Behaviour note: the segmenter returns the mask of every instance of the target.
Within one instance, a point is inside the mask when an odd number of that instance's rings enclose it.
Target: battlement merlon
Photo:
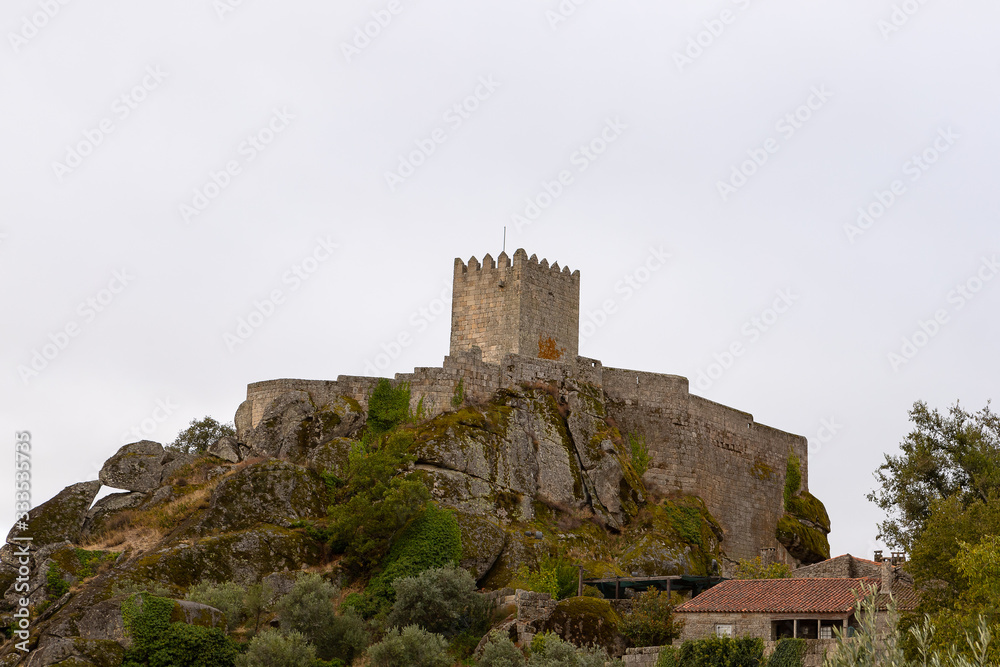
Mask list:
[[[488,253],[480,263],[474,256],[466,263],[459,258],[455,260],[450,353],[454,355],[478,346],[486,363],[498,364],[506,354],[567,361],[575,359],[579,349],[579,309],[580,273],[555,262],[550,266],[546,258],[539,261],[536,255],[529,257],[523,249],[517,249],[511,258],[504,252],[495,260]]]

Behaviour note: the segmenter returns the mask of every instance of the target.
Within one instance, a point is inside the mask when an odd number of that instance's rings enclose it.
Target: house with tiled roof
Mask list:
[[[836,627],[850,637],[860,621],[855,615],[857,598],[872,594],[879,596],[880,615],[885,613],[891,592],[899,610],[914,609],[917,602],[912,586],[900,569],[887,562],[880,564],[846,555],[812,566],[812,572],[801,572],[809,568],[799,568],[790,579],[727,580],[694,597],[676,609],[675,613],[684,623],[681,640],[703,639],[710,636],[759,637],[771,645],[784,638],[810,639],[806,664],[819,664],[824,653],[833,647]],[[863,574],[875,576],[826,576],[831,573]]]

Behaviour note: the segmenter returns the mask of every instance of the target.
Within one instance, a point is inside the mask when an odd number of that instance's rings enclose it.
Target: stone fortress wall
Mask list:
[[[488,255],[481,266],[473,259],[467,264],[456,259],[451,352],[439,368],[417,368],[411,373],[396,374],[394,381],[410,383],[412,411],[420,406],[427,417],[453,409],[452,400],[460,393],[472,403],[489,401],[498,390],[528,383],[588,383],[603,390],[608,412],[623,433],[645,438],[652,459],[644,478],[647,488],[656,494],[688,494],[700,496],[725,532],[724,549],[730,558],[752,558],[765,548],[773,548],[781,561],[795,562],[773,535],[783,512],[783,489],[786,465],[790,452],[800,457],[804,490],[808,490],[808,446],[805,438],[756,423],[752,415],[691,394],[686,377],[604,367],[599,361],[577,356],[579,273],[538,262],[519,249],[510,262],[503,253],[495,265]],[[340,375],[336,381],[282,379],[249,384],[246,401],[237,414],[238,431],[257,425],[271,401],[289,391],[307,391],[318,405],[329,402],[339,395],[351,397],[367,410],[367,398],[379,378]],[[555,341],[555,349],[564,351],[558,359],[539,358],[539,337]],[[568,319],[574,323],[572,336],[566,329]]]

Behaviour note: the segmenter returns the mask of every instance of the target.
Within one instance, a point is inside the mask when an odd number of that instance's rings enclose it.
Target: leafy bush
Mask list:
[[[209,628],[181,623],[172,623],[162,637],[153,645],[149,647],[148,667],[175,667],[182,665],[189,667],[233,667],[239,653],[235,643],[218,628]],[[129,664],[127,657],[125,665]]]
[[[331,521],[331,547],[336,552],[345,554],[341,566],[350,573],[360,575],[385,558],[394,537],[424,509],[430,497],[428,490],[420,480],[407,479],[402,473],[413,459],[406,451],[413,438],[407,434],[399,434],[389,437],[378,447],[374,449],[358,445],[349,453],[347,481],[334,491],[334,502],[329,509]]]
[[[63,596],[70,589],[70,585],[63,577],[63,571],[56,563],[50,562],[46,575],[46,582],[45,586],[47,594],[53,599],[57,599]]]
[[[797,495],[802,481],[800,459],[796,454],[791,453],[786,464],[786,474],[783,494],[786,510],[790,510],[793,498]]]
[[[442,636],[428,632],[416,626],[408,626],[401,631],[395,628],[389,631],[382,641],[369,647],[368,652],[369,666],[374,667],[448,667],[452,662],[447,652],[447,642]]]
[[[279,600],[276,605],[282,630],[286,632],[294,631],[300,633],[315,646],[318,657],[324,660],[336,658],[349,662],[366,647],[368,638],[364,622],[350,609],[338,617],[332,601],[338,594],[337,589],[318,574],[305,574],[296,581],[290,592]]]
[[[734,575],[734,579],[772,579],[791,578],[792,574],[789,566],[783,563],[775,562],[764,564],[760,556],[756,556],[753,560],[739,559]]]
[[[369,397],[367,424],[368,431],[375,436],[390,432],[399,425],[405,422],[409,416],[410,388],[408,383],[403,383],[394,388],[388,379],[380,379]]]
[[[457,563],[461,555],[461,533],[456,519],[451,511],[429,505],[399,536],[384,562],[382,571],[370,580],[362,598],[354,604],[363,617],[369,618],[391,607],[395,599],[395,591],[392,586],[393,582],[402,577],[414,576],[426,570]]]
[[[668,593],[655,590],[649,590],[642,593],[633,600],[631,612],[623,616],[619,629],[632,647],[651,646],[661,646],[669,643],[675,638],[679,637],[683,622],[674,618],[673,611],[676,603]]]
[[[200,582],[190,588],[186,596],[188,600],[213,607],[225,613],[227,624],[227,629],[230,633],[240,626],[245,616],[245,606],[246,588],[233,582],[227,582],[220,584],[216,584],[209,582]]]
[[[579,648],[552,633],[539,633],[533,638],[530,650],[530,657],[527,663],[528,667],[604,667],[610,663],[613,666],[621,666],[621,661],[612,661],[604,648],[589,647]]]
[[[429,569],[413,577],[402,577],[394,581],[395,601],[387,620],[389,626],[400,627],[415,625],[450,638],[465,630],[481,630],[480,637],[488,628],[492,604],[490,600],[477,592],[475,580],[468,572],[450,564],[444,567]]]
[[[237,667],[299,667],[311,665],[316,661],[315,649],[302,634],[294,631],[283,634],[275,629],[268,628],[252,639],[248,644],[247,652],[239,657],[236,662]]]
[[[640,477],[647,471],[650,460],[650,457],[646,441],[645,436],[633,434],[628,434],[628,440],[631,456],[633,466],[636,472]]]
[[[766,663],[767,667],[803,667],[803,659],[807,649],[807,644],[805,639],[796,639],[786,638],[779,641],[774,651]]]
[[[578,590],[579,576],[578,568],[569,561],[562,558],[549,557],[542,561],[537,570],[531,570],[526,566],[522,566],[517,572],[510,586],[516,588],[549,594],[555,601],[575,596]]]
[[[225,436],[236,437],[236,432],[232,423],[221,424],[211,417],[207,416],[200,420],[192,420],[188,428],[178,434],[174,441],[167,445],[167,448],[187,454],[202,454],[221,437]]]
[[[524,656],[505,633],[493,632],[490,637],[477,664],[480,667],[525,667],[526,663]]]
[[[684,642],[676,656],[676,667],[759,667],[763,660],[764,644],[763,639],[747,637],[740,638],[718,637],[710,637],[702,640]]]
[[[678,658],[679,648],[671,646],[666,646],[661,648],[655,667],[678,667]]]
[[[138,593],[124,600],[120,606],[126,633],[132,639],[132,647],[126,652],[123,667],[173,667],[177,665],[196,667],[233,667],[238,651],[234,643],[219,629],[170,622],[171,613],[174,607],[174,600],[153,596],[146,593]]]

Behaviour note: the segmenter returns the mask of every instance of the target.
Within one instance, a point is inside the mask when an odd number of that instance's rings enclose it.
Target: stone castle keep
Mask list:
[[[520,249],[512,255],[455,261],[450,352],[440,368],[417,368],[411,373],[396,374],[395,381],[410,383],[412,410],[420,404],[427,417],[451,410],[460,382],[466,402],[488,402],[498,390],[530,383],[589,384],[603,392],[607,413],[623,433],[644,436],[652,460],[642,480],[651,493],[699,495],[725,532],[723,547],[730,558],[754,558],[763,549],[774,549],[780,561],[795,562],[775,536],[775,528],[784,513],[783,488],[788,455],[795,453],[801,462],[803,492],[808,490],[807,439],[754,422],[752,415],[691,394],[686,377],[605,367],[600,361],[578,356],[580,272],[541,260]],[[306,391],[317,404],[344,395],[367,407],[367,398],[379,378],[340,375],[336,381],[280,379],[251,384],[235,418],[238,432],[245,433],[257,425],[272,401],[290,391]]]

